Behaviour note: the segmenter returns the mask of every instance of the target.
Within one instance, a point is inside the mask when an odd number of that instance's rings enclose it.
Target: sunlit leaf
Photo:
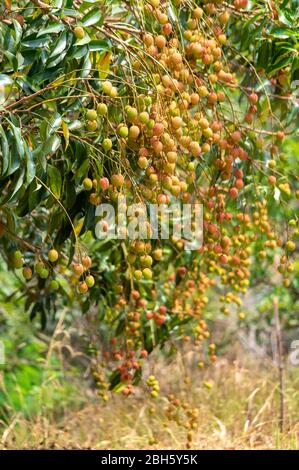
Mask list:
[[[48,165],[47,167],[47,171],[49,180],[49,184],[50,188],[54,195],[58,198],[60,198],[61,194],[62,184],[62,178],[61,173],[58,168],[52,165]]]
[[[105,79],[108,75],[110,70],[110,66],[112,53],[110,51],[102,53],[101,55],[97,55],[97,66],[99,70],[99,75],[100,79]]]
[[[63,133],[65,141],[65,149],[67,149],[69,144],[69,129],[67,124],[63,119],[62,121],[62,125]]]
[[[102,14],[100,10],[98,9],[94,9],[87,13],[81,21],[82,25],[86,27],[92,26],[93,25],[99,23],[102,17]]]

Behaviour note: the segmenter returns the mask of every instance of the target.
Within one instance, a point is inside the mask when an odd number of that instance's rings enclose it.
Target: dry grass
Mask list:
[[[85,407],[80,410],[66,410],[61,419],[55,419],[45,411],[33,420],[27,421],[16,415],[2,432],[2,448],[35,449],[53,448],[132,449],[185,449],[187,430],[181,425],[167,419],[164,413],[168,403],[166,395],[170,392],[199,410],[198,427],[193,433],[192,449],[299,449],[299,374],[296,367],[287,372],[285,393],[286,413],[283,433],[279,432],[278,420],[279,412],[279,404],[277,372],[273,365],[258,365],[256,360],[247,360],[245,365],[238,361],[233,362],[221,358],[216,365],[204,372],[198,372],[186,355],[184,363],[180,360],[174,365],[161,360],[158,363],[156,376],[161,379],[161,387],[163,391],[157,399],[152,399],[145,385],[136,395],[128,398],[115,394],[107,403],[103,403],[89,389]],[[213,384],[211,391],[203,384],[206,380]],[[148,444],[153,437],[157,440],[153,445]]]

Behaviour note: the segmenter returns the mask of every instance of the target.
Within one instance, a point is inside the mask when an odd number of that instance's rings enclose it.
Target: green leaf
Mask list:
[[[43,36],[47,34],[55,34],[60,32],[64,30],[65,29],[65,25],[61,23],[55,22],[50,22],[46,28],[39,30],[37,37]]]
[[[0,199],[0,205],[2,205],[6,204],[13,199],[13,198],[18,191],[19,191],[23,184],[24,180],[24,168],[16,173],[9,187],[9,189],[6,194],[6,195],[1,198]]]
[[[7,75],[3,74],[0,74],[0,107],[4,105],[7,98],[11,92],[14,81]]]
[[[61,125],[61,123],[62,119],[60,114],[56,113],[51,117],[51,118],[48,123],[47,128],[47,137],[48,137],[54,133]]]
[[[268,67],[267,66],[266,72],[270,74],[271,74],[277,70],[279,70],[285,67],[291,63],[292,61],[292,56],[288,56],[286,57],[280,58]]]
[[[15,38],[16,44],[19,44],[21,40],[23,33],[22,27],[21,26],[19,22],[14,19],[13,18],[13,22],[15,31]]]
[[[4,74],[0,74],[0,86],[5,86],[14,84],[13,83],[13,81],[10,76]]]
[[[1,176],[5,175],[9,168],[10,162],[10,158],[9,147],[6,135],[4,130],[1,124],[0,125],[1,147],[2,153],[2,161]]]
[[[68,209],[72,208],[76,200],[76,188],[74,182],[71,181],[72,175],[70,174],[67,175],[68,184],[66,186],[65,184],[64,199],[64,206]]]
[[[64,52],[60,54],[55,56],[52,60],[47,63],[47,67],[49,68],[56,67],[65,57],[67,53],[66,49]]]
[[[58,39],[56,42],[54,47],[49,56],[49,58],[55,57],[56,56],[60,54],[66,49],[67,43],[67,34],[64,32]]]
[[[80,72],[80,76],[83,78],[87,77],[89,74],[92,67],[91,61],[90,58],[90,54],[87,54],[83,62],[82,67]]]
[[[64,4],[64,0],[52,0],[51,2],[51,6],[53,7],[57,7],[55,9],[55,11],[59,11],[56,9],[60,9],[62,8]]]
[[[110,390],[114,390],[121,382],[120,372],[119,370],[115,370],[111,375],[110,380]]]
[[[283,39],[293,36],[294,33],[290,30],[286,28],[282,28],[278,27],[273,29],[270,31],[271,36],[276,38]]]
[[[267,66],[269,59],[270,52],[271,48],[271,44],[267,41],[263,41],[259,49],[258,48],[257,65],[260,67],[265,69]]]
[[[15,140],[13,140],[12,145],[12,147],[10,151],[10,162],[9,167],[5,176],[8,176],[13,174],[20,166],[20,160],[17,149],[16,145]]]
[[[62,127],[63,133],[65,140],[65,151],[68,148],[69,144],[69,130],[68,125],[63,119],[62,121]]]
[[[77,39],[76,43],[75,43],[74,47],[82,46],[87,44],[90,43],[91,39],[92,38],[88,35],[90,34],[85,33],[84,37],[81,39]]]
[[[29,147],[27,143],[28,142],[24,142],[25,153],[26,165],[26,180],[27,184],[30,184],[33,179],[35,175],[35,165],[32,152]]]
[[[46,142],[43,147],[43,152],[47,155],[51,153],[55,153],[60,146],[61,144],[61,139],[55,134],[53,134]]]
[[[81,15],[82,14],[78,11],[74,9],[68,8],[70,6],[72,5],[72,1],[69,6],[68,4],[66,9],[65,7],[64,12],[65,16],[70,16],[76,18],[76,17],[80,17]]]
[[[72,50],[71,56],[68,56],[78,60],[82,58],[85,57],[88,52],[88,50],[87,46],[81,46],[77,47],[74,47]]]
[[[90,163],[88,158],[86,158],[80,166],[76,172],[75,176],[76,182],[78,182],[84,177],[88,174],[89,165]]]
[[[100,10],[98,9],[94,9],[92,10],[84,16],[81,22],[83,26],[87,27],[98,23],[101,19],[102,18],[102,14]]]
[[[10,121],[10,126],[14,135],[15,139],[15,141],[18,151],[19,155],[21,159],[24,157],[24,142],[22,136],[21,129],[17,127],[11,122]]]
[[[96,51],[109,51],[111,47],[107,40],[94,40],[89,43],[89,48],[91,52]]]
[[[16,56],[12,53],[8,51],[4,50],[3,53],[7,58],[12,67],[14,71],[17,71],[18,67],[18,62]]]
[[[26,48],[35,49],[41,48],[49,44],[49,38],[45,37],[41,37],[41,38],[24,41],[22,42],[22,46]]]
[[[54,195],[58,198],[61,196],[62,182],[61,172],[55,167],[51,165],[47,165],[47,172],[49,180],[49,184],[50,188]]]
[[[297,56],[295,57],[294,58],[292,63],[291,74],[291,80],[297,79],[298,81],[299,77],[299,72],[298,74],[299,68],[299,57]]]
[[[16,44],[15,39],[14,39],[10,29],[6,32],[4,39],[4,45],[3,43],[4,48],[4,51],[7,51],[14,54],[16,50]]]
[[[22,76],[17,76],[15,80],[16,84],[27,94],[29,90],[30,91],[37,92],[39,89],[33,81],[28,77],[24,75],[20,75]]]

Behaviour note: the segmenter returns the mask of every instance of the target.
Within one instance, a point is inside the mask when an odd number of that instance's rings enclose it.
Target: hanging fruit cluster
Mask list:
[[[185,335],[196,347],[208,341],[208,356],[213,363],[216,359],[216,351],[205,315],[210,293],[219,288],[222,314],[229,315],[231,304],[241,320],[247,316],[242,309],[242,298],[250,284],[253,257],[271,268],[274,254],[279,253],[280,261],[276,267],[282,275],[285,287],[291,283],[294,269],[291,257],[296,248],[298,221],[292,217],[286,241],[270,209],[279,191],[282,198],[290,198],[299,182],[284,173],[280,158],[280,147],[285,137],[285,131],[279,119],[274,116],[268,96],[264,96],[254,71],[248,70],[230,43],[229,25],[235,10],[239,19],[248,2],[235,0],[230,8],[224,1],[198,2],[148,0],[133,8],[132,2],[118,2],[122,8],[128,3],[130,9],[121,11],[122,21],[109,22],[109,7],[102,7],[102,27],[97,24],[97,9],[91,9],[85,17],[81,11],[69,21],[59,20],[57,44],[47,59],[52,68],[39,102],[27,95],[3,111],[7,113],[7,121],[1,122],[8,136],[15,139],[19,153],[22,138],[27,160],[37,169],[26,166],[23,186],[12,180],[13,171],[3,176],[1,207],[3,223],[0,227],[9,266],[22,270],[28,301],[27,306],[35,313],[56,310],[63,297],[87,311],[94,305],[104,306],[100,322],[106,327],[100,347],[111,376],[111,388],[124,383],[123,394],[130,395],[139,378],[143,361],[155,346],[163,344],[171,334]],[[153,227],[146,218],[150,205],[156,204],[171,208],[173,203],[203,205],[203,246],[194,250],[186,249],[186,239],[171,231],[169,239],[153,238]],[[130,240],[127,223],[135,218],[125,207],[139,203],[138,216],[144,218],[145,237]],[[112,222],[98,215],[97,209],[103,204],[110,204],[116,211],[116,220]],[[110,234],[117,222],[119,237],[98,241],[96,230]],[[30,26],[25,17],[25,23],[19,35],[33,35],[34,23]],[[95,380],[105,392],[107,380],[96,372]],[[46,22],[54,20],[46,8],[38,16]],[[151,379],[152,396],[158,395],[158,384]],[[251,76],[250,87],[241,85],[246,73]],[[175,215],[169,219],[170,229],[176,228],[177,221]],[[65,42],[68,48],[64,59],[60,50]],[[264,122],[265,105],[272,120]],[[54,56],[57,62],[57,70],[51,61]]]

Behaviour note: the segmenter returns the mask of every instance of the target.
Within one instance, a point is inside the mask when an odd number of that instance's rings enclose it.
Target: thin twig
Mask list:
[[[283,433],[284,429],[285,404],[284,401],[284,373],[283,354],[282,341],[281,328],[279,314],[279,306],[278,299],[276,296],[273,301],[274,312],[275,328],[277,347],[278,370],[279,374],[279,387],[280,405],[279,420],[280,432]]]

